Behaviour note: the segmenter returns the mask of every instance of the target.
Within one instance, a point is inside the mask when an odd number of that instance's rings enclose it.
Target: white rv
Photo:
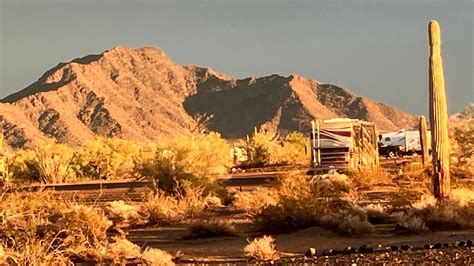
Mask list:
[[[380,155],[384,155],[388,157],[392,157],[399,156],[416,154],[421,153],[420,132],[415,130],[409,131],[403,129],[398,131],[384,133],[379,135],[379,151]],[[428,130],[427,135],[428,147],[430,147],[430,133]]]

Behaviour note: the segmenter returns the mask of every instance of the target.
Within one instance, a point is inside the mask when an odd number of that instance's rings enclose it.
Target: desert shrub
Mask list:
[[[411,214],[415,216],[420,217],[425,223],[429,229],[434,230],[449,230],[466,229],[470,229],[474,228],[474,205],[462,206],[452,203],[445,203],[435,206],[429,206],[422,209],[413,209]]]
[[[181,188],[176,190],[174,194],[166,194],[161,191],[156,194],[150,195],[144,206],[143,210],[149,218],[150,222],[158,224],[168,224],[174,222],[181,222],[198,217],[202,214],[206,207],[206,196],[203,196],[203,189],[192,187],[190,183],[184,183]]]
[[[135,244],[124,238],[116,237],[113,242],[108,245],[107,250],[106,258],[116,263],[123,263],[129,260],[141,257],[141,252],[140,247]]]
[[[396,228],[400,231],[404,231],[410,233],[417,233],[426,232],[428,229],[425,223],[420,217],[410,214],[408,214],[404,212],[396,212],[392,214],[392,217],[394,217],[396,221]]]
[[[324,197],[328,198],[337,197],[341,197],[347,195],[351,192],[353,186],[351,181],[347,175],[338,173],[325,174],[318,176],[313,177],[310,182],[312,194],[318,197]]]
[[[273,133],[262,131],[255,131],[251,138],[246,142],[247,147],[247,151],[248,159],[247,165],[252,166],[263,166],[276,164],[281,163],[282,153],[282,149],[281,145],[277,141],[277,136]]]
[[[305,137],[303,133],[299,132],[292,132],[285,136],[282,142],[282,157],[279,161],[290,163],[305,163],[309,162],[310,158],[310,142],[309,138]]]
[[[50,261],[55,261],[73,256],[82,258],[100,256],[98,252],[107,240],[106,231],[112,224],[105,216],[101,210],[81,205],[71,205],[64,201],[55,199],[52,193],[42,192],[36,192],[27,194],[5,194],[0,197],[0,240],[6,249],[10,251],[10,261],[20,264],[37,264]]]
[[[366,214],[369,222],[373,224],[379,223],[383,223],[391,218],[387,211],[387,207],[386,207],[381,204],[369,204],[367,205],[362,207],[362,209]]]
[[[251,166],[283,165],[285,164],[307,162],[310,156],[309,139],[305,137],[303,133],[299,132],[292,132],[288,134],[282,139],[280,138],[274,133],[261,130],[262,131],[255,131],[251,137],[244,144],[243,142],[239,145],[246,147],[248,158],[246,165]]]
[[[117,229],[144,224],[148,222],[148,217],[141,211],[139,206],[127,204],[120,200],[118,201],[108,202],[104,207],[106,216],[112,221],[114,225]]]
[[[190,228],[192,237],[201,238],[219,237],[224,236],[237,236],[237,231],[234,225],[228,221],[217,219],[212,219],[210,220],[204,220],[198,221],[192,224]]]
[[[461,188],[456,188],[451,190],[450,195],[450,200],[455,203],[456,203],[461,206],[465,206],[471,204],[469,203],[474,203],[474,191],[468,188],[459,187]]]
[[[139,247],[122,237],[115,237],[111,243],[107,236],[107,230],[112,227],[112,222],[108,220],[103,210],[95,207],[74,204],[54,197],[54,193],[41,191],[37,192],[4,194],[0,196],[0,262],[17,265],[71,265],[76,262],[81,261],[114,263],[123,263],[129,260],[142,261],[149,263],[161,262],[165,265],[173,265],[171,256],[165,252],[155,249],[148,249],[142,253]]]
[[[49,142],[33,148],[33,150],[36,156],[36,160],[34,164],[38,171],[40,181],[47,183],[59,183],[70,182],[75,181],[75,175],[71,165],[73,158],[74,154],[74,150],[70,147],[66,145],[62,144],[58,144],[51,142]]]
[[[466,229],[470,229],[474,228],[474,202],[472,197],[472,193],[465,189],[455,189],[452,198],[439,202],[430,194],[421,196],[421,199],[412,204],[412,208],[407,211],[407,215],[411,217],[416,217],[422,220],[430,230],[445,230]]]
[[[83,178],[98,179],[124,179],[122,178],[132,177],[135,164],[135,158],[139,156],[140,152],[140,146],[135,142],[114,138],[104,138],[100,137],[87,142],[76,151],[74,158],[74,164],[77,175]]]
[[[379,167],[375,168],[363,168],[358,171],[348,171],[348,175],[356,187],[360,189],[370,189],[377,185],[386,185],[392,183],[392,178],[390,174],[382,168]]]
[[[452,129],[450,133],[451,137],[451,171],[453,176],[461,178],[472,178],[474,175],[474,118],[470,117],[453,123]]]
[[[168,192],[175,192],[176,186],[184,181],[188,181],[195,186],[203,187],[206,192],[218,189],[217,177],[226,173],[231,164],[231,160],[228,146],[218,133],[211,133],[206,135],[190,136],[178,136],[167,142],[159,143],[157,148],[152,157],[142,161],[137,165],[136,170],[139,175],[150,178],[156,183],[158,187]]]
[[[240,210],[244,210],[251,215],[256,211],[267,205],[276,205],[279,201],[277,192],[275,189],[261,188],[257,188],[256,190],[239,192],[235,195],[232,203],[234,207]]]
[[[327,198],[322,197],[325,193],[319,194],[322,190],[314,187],[305,175],[298,173],[292,173],[281,179],[280,183],[276,189],[278,202],[273,205],[265,205],[253,213],[251,217],[260,229],[265,232],[285,232],[313,226],[320,226],[340,232],[346,233],[361,234],[373,232],[373,226],[368,222],[368,218],[365,212],[360,208],[348,203],[337,197]]]
[[[244,248],[244,252],[245,256],[261,260],[275,260],[279,258],[279,255],[275,248],[275,244],[274,243],[275,239],[270,236],[263,236],[263,237],[255,239],[248,243]]]
[[[128,265],[129,262],[135,264],[138,262],[143,262],[149,265],[157,265],[170,266],[175,265],[172,260],[174,258],[168,253],[159,249],[153,248],[148,247],[142,252],[140,247],[126,239],[122,237],[114,237],[112,242],[107,245],[104,256],[104,261],[111,263],[123,265]],[[143,265],[142,263],[138,263],[138,265]]]
[[[342,208],[338,208],[331,211],[327,211],[319,220],[319,224],[327,228],[332,229],[336,231],[341,233],[345,233],[354,235],[361,234],[369,234],[373,232],[374,228],[372,224],[368,221],[368,216],[363,210],[356,206],[349,205]]]
[[[36,157],[34,151],[25,149],[21,149],[16,151],[8,161],[9,170],[12,176],[13,182],[23,183],[24,182],[39,181],[39,171],[37,167],[35,167],[35,163]]]
[[[73,170],[72,164],[74,153],[74,149],[64,144],[58,144],[51,141],[47,141],[29,150],[18,150],[9,162],[10,164],[9,168],[12,173],[13,179],[27,180],[34,181],[39,181],[45,183],[55,183],[72,182],[76,180],[76,176]]]

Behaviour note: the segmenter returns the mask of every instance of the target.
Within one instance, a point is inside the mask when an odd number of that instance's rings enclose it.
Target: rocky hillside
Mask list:
[[[345,89],[331,84],[325,84],[296,75],[285,77],[276,75],[238,80],[207,68],[195,66],[180,66],[173,62],[158,48],[147,47],[133,50],[127,47],[115,47],[99,55],[91,55],[60,64],[47,72],[36,82],[19,92],[4,98],[0,104],[0,127],[4,130],[7,143],[14,147],[27,146],[50,136],[61,142],[78,144],[95,136],[114,136],[138,140],[152,139],[183,132],[191,132],[200,126],[196,118],[206,116],[210,118],[207,125],[211,130],[220,132],[224,137],[233,138],[242,137],[252,132],[254,127],[264,127],[269,130],[290,131],[308,129],[309,121],[314,118],[323,119],[339,117],[352,117],[375,122],[379,128],[386,130],[413,127],[417,118],[387,105],[357,96]]]

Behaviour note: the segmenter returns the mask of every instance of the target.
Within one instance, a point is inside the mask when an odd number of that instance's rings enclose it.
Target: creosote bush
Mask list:
[[[252,136],[248,140],[248,142],[242,142],[239,144],[247,149],[248,161],[243,165],[254,166],[281,165],[300,163],[306,163],[309,159],[310,154],[309,139],[300,132],[292,132],[288,134],[283,138],[279,138],[277,134],[260,130],[262,131],[255,131]]]
[[[225,140],[222,139],[218,133],[209,133],[211,134],[192,136],[178,136],[167,142],[159,143],[155,150],[151,152],[148,156],[142,156],[142,160],[137,164],[136,169],[138,175],[150,178],[159,188],[171,193],[175,192],[177,187],[184,181],[189,182],[193,185],[201,187],[206,192],[220,190],[217,182],[217,178],[227,173],[227,169],[231,167],[230,149]]]
[[[82,146],[77,148],[74,153],[74,158],[73,165],[78,177],[88,179],[120,179],[132,177],[134,174],[133,170],[135,165],[135,158],[139,156],[141,148],[136,142],[115,138],[108,138],[98,137],[98,138],[88,141]]]
[[[37,181],[45,183],[53,183],[72,182],[76,180],[76,176],[72,166],[74,152],[73,148],[63,144],[57,144],[51,141],[47,141],[37,146],[30,150],[18,150],[9,162],[9,168],[12,174],[14,181],[18,180]]]

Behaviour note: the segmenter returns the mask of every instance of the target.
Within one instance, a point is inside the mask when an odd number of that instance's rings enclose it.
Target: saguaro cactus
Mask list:
[[[426,120],[424,116],[420,116],[419,127],[420,140],[422,155],[422,165],[426,167],[428,163],[429,149],[428,145],[427,132],[427,127]]]
[[[446,100],[445,85],[441,53],[441,32],[440,27],[437,21],[430,20],[428,27],[430,51],[429,66],[429,88],[430,122],[431,128],[432,150],[433,177],[434,193],[435,197],[439,200],[449,197],[450,189],[449,154],[448,123],[447,105]]]

